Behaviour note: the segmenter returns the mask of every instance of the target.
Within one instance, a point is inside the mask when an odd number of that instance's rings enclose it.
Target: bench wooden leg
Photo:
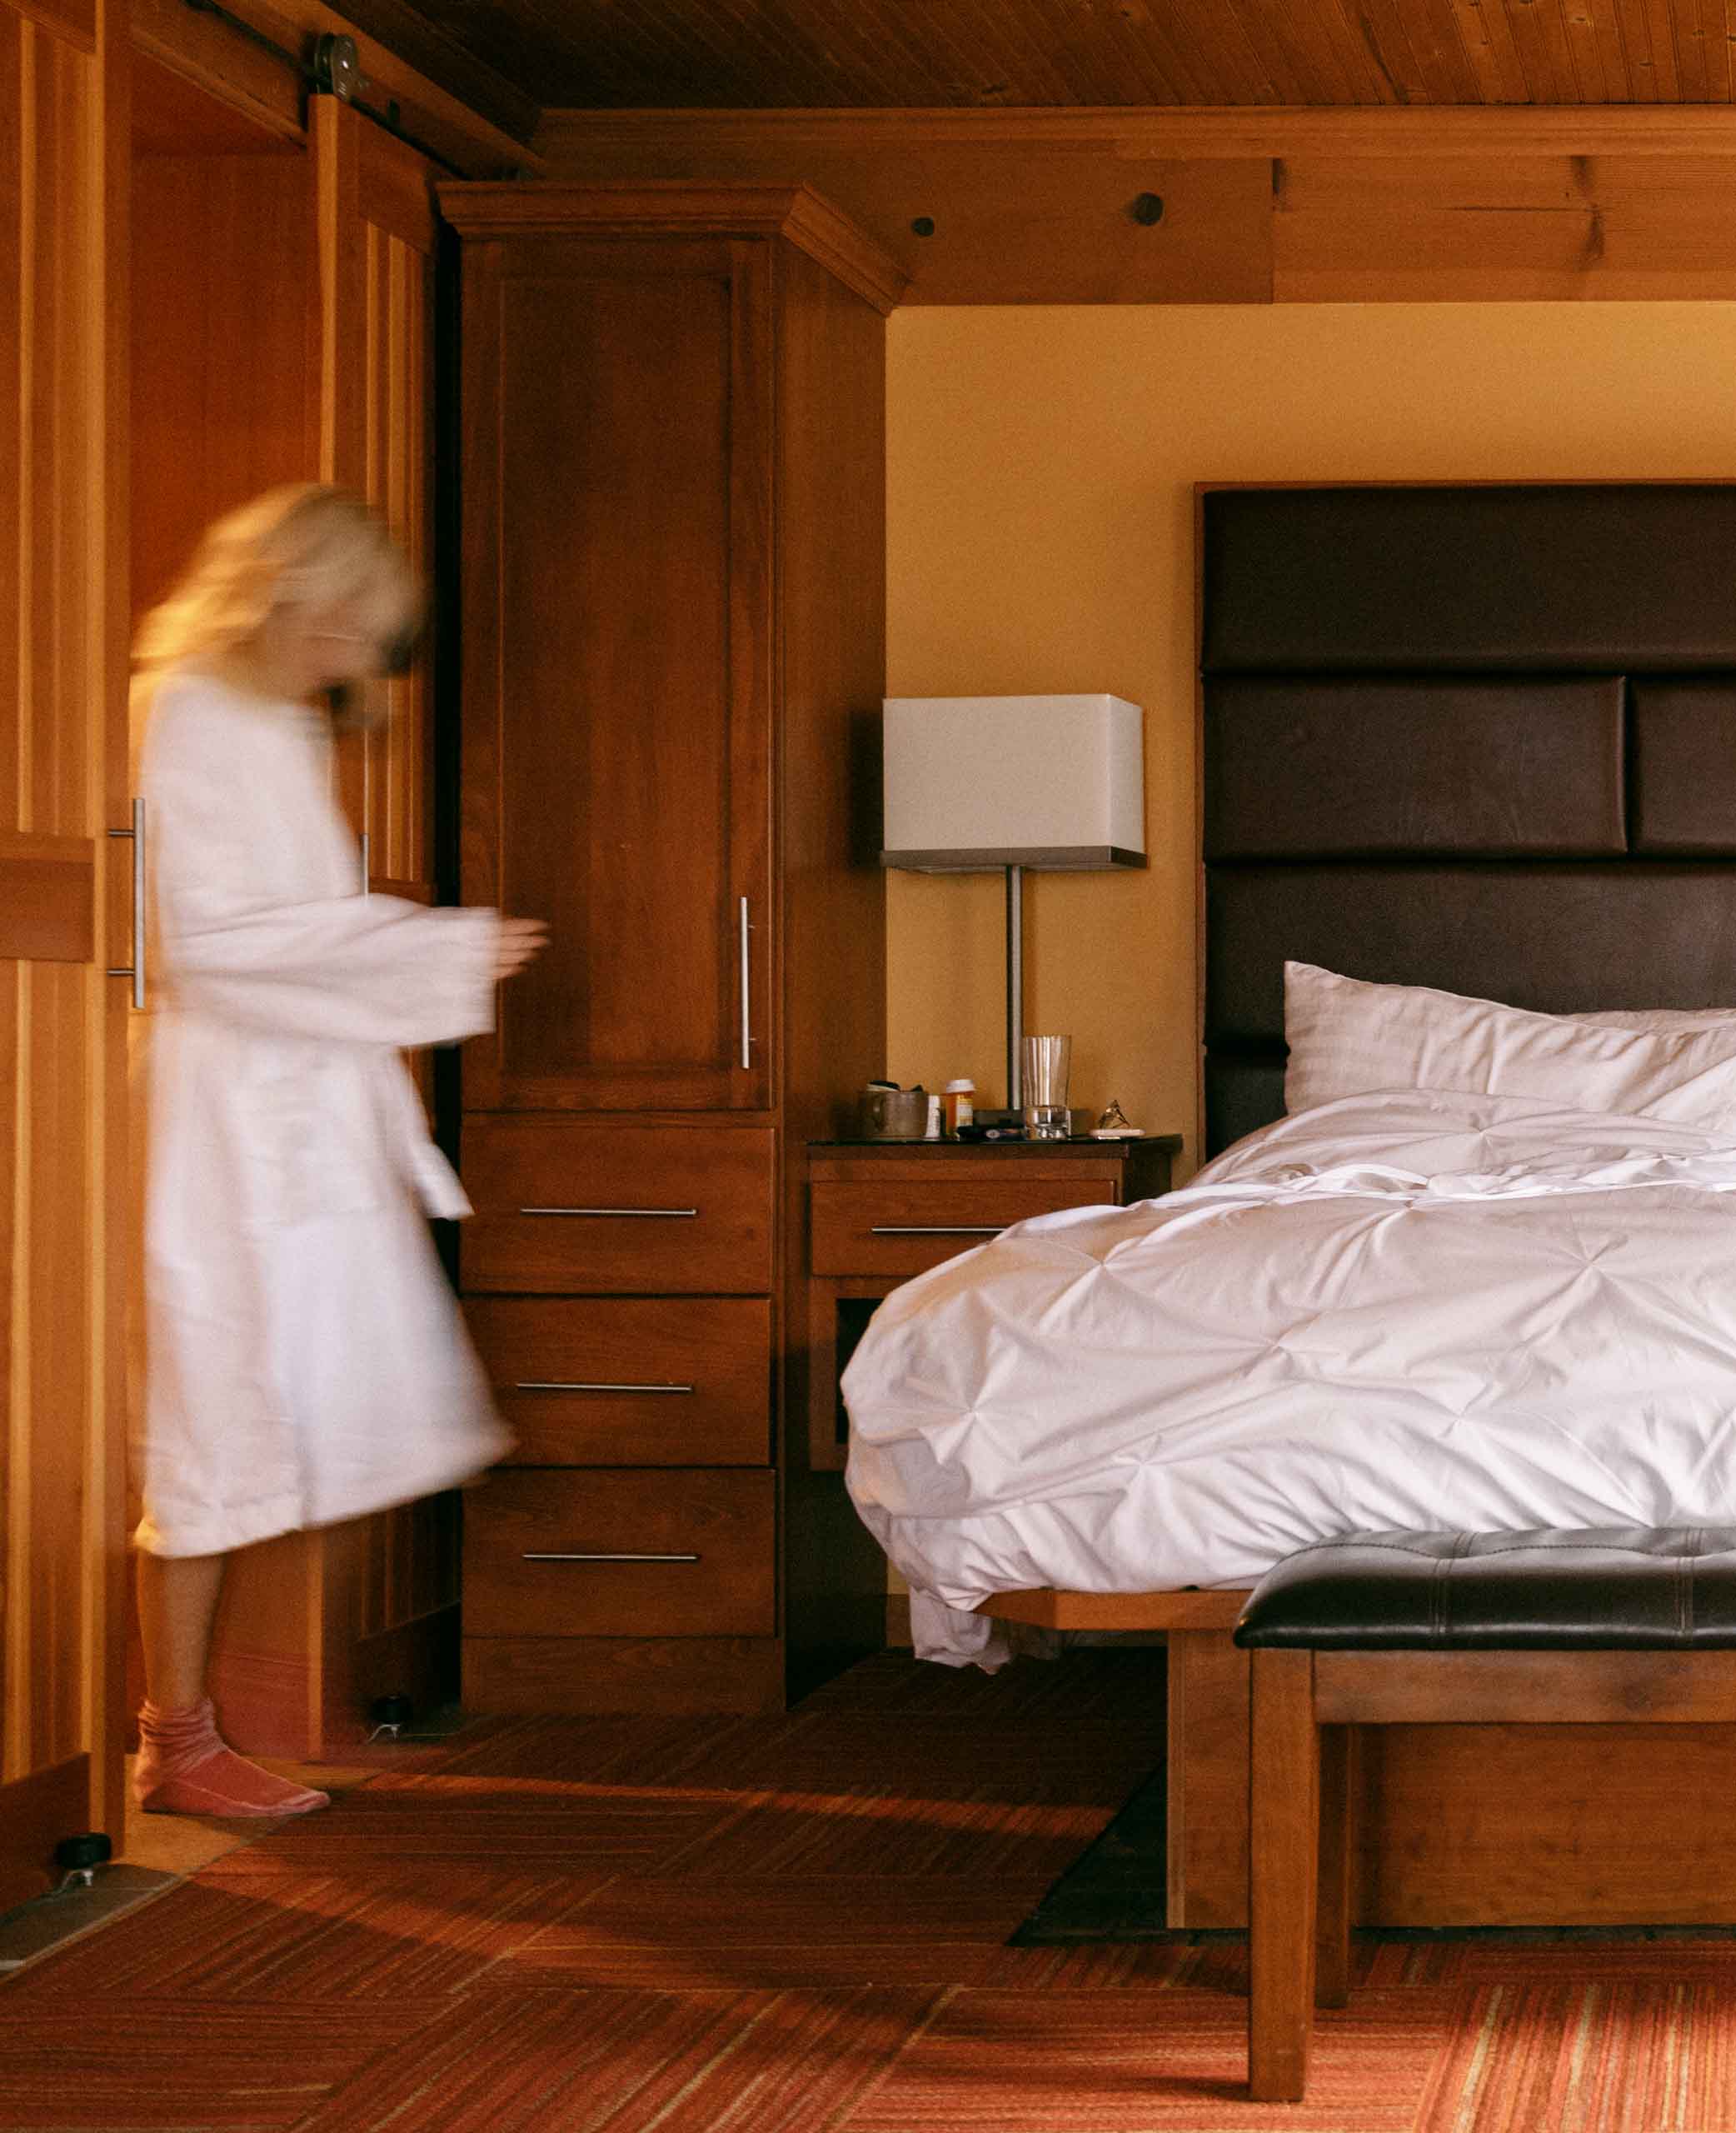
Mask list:
[[[1260,1648],[1253,1653],[1250,1781],[1250,2091],[1256,2101],[1297,2101],[1304,2095],[1314,2004],[1319,1836],[1319,1739],[1314,1713],[1313,1653]]]
[[[1349,1937],[1353,1896],[1354,1820],[1356,1731],[1347,1725],[1320,1727],[1320,1817],[1316,1948],[1315,2006],[1341,2008],[1348,2003],[1349,1984]]]

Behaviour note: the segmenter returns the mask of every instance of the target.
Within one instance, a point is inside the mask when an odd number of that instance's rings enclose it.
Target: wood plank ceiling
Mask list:
[[[543,108],[1010,108],[1102,107],[1402,107],[1729,103],[1732,97],[1736,0],[346,0],[347,16],[452,83],[471,60]]]

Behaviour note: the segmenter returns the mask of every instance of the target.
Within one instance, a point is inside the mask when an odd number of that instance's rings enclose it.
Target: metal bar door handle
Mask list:
[[[697,1217],[697,1207],[577,1206],[530,1206],[519,1208],[519,1215],[531,1216],[610,1217],[686,1219]]]
[[[750,940],[751,930],[749,899],[744,896],[739,901],[740,997],[741,1012],[741,1066],[745,1071],[751,1068],[751,1021]]]
[[[874,1225],[870,1234],[875,1236],[992,1236],[1000,1234],[1008,1225],[986,1224],[983,1225]]]
[[[674,1552],[596,1551],[521,1551],[521,1559],[529,1562],[546,1562],[697,1563],[701,1558],[697,1553]]]
[[[580,1381],[517,1381],[512,1389],[520,1392],[562,1393],[581,1392],[618,1394],[674,1395],[691,1395],[696,1388],[691,1384],[676,1383]]]
[[[132,962],[128,967],[109,967],[107,976],[128,977],[132,982],[132,1004],[135,1010],[143,1011],[146,1002],[146,953],[147,880],[145,832],[145,802],[135,797],[131,805],[132,824],[128,829],[109,828],[107,833],[111,839],[131,838],[133,845],[132,866]]]

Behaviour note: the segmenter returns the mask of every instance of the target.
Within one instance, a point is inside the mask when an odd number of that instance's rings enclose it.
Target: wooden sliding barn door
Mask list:
[[[126,25],[109,0],[0,0],[0,1908],[42,1890],[59,1837],[100,1826],[120,1846],[124,1716],[124,1291],[127,1206],[126,981],[104,973],[129,959],[128,847],[104,834],[126,824],[127,503],[124,477]]]
[[[362,493],[380,509],[425,576],[432,565],[435,221],[428,162],[335,98],[325,97],[309,109],[317,197],[322,332],[321,475]],[[456,1686],[459,1499],[451,1491],[307,1539],[312,1596],[321,1628],[323,1746],[337,1746],[375,1695],[402,1690],[424,1705],[446,1683]],[[378,724],[340,744],[340,793],[362,843],[370,889],[424,902],[432,901],[432,679],[426,644],[404,672],[371,685]]]
[[[382,511],[425,577],[432,565],[435,218],[430,164],[412,150],[329,96],[313,103],[310,123],[317,162],[322,292],[322,477],[357,490]],[[430,663],[424,646],[404,673],[372,685],[378,725],[344,745],[342,774],[345,804],[366,845],[372,887],[427,902],[432,896],[431,793],[432,707]]]
[[[315,105],[311,121],[318,171],[322,297],[322,471],[376,504],[427,580],[432,568],[436,218],[431,166],[425,158],[329,97]],[[347,1573],[353,1593],[357,1679],[372,1693],[402,1686],[422,1701],[442,1676],[455,1687],[459,1569],[458,1494],[449,1491],[367,1520],[354,1534],[356,1560]],[[404,672],[372,685],[380,722],[344,744],[345,802],[365,841],[371,888],[426,903],[433,900],[432,669],[427,637]],[[431,1094],[426,1056],[414,1062],[427,1099]]]

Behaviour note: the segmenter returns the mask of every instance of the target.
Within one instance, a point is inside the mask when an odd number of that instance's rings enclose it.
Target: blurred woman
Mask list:
[[[506,1442],[427,1230],[425,1216],[469,1212],[456,1177],[432,1144],[399,1048],[455,1041],[491,1027],[495,986],[536,952],[544,929],[485,909],[436,909],[363,892],[357,847],[332,798],[332,702],[342,705],[415,627],[420,593],[407,562],[372,511],[344,491],[312,485],[271,492],[212,527],[184,579],[144,623],[137,648],[140,687],[149,697],[140,778],[148,840],[157,986],[149,1034],[145,1247],[147,1374],[138,1450],[144,1513],[136,1536],[147,1690],[134,1791],[147,1810],[227,1816],[282,1816],[326,1806],[327,1795],[278,1779],[224,1746],[205,1684],[212,1633],[227,1556],[268,1536],[355,1517],[461,1482],[496,1458]]]

